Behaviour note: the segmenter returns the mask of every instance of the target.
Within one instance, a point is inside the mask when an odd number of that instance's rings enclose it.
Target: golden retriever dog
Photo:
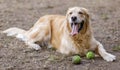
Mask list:
[[[101,56],[104,60],[109,61],[113,61],[117,58],[115,56],[107,52],[106,51],[101,43],[95,39],[93,34],[92,31],[90,22],[89,17],[89,13],[87,9],[80,7],[71,7],[73,8],[69,8],[66,14],[66,16],[58,15],[47,15],[42,17],[35,23],[33,27],[28,30],[27,31],[16,27],[10,28],[2,32],[7,34],[7,36],[15,36],[15,37],[20,39],[25,42],[25,44],[29,46],[31,48],[33,48],[37,50],[41,49],[40,45],[39,45],[35,42],[39,42],[39,44],[43,44],[43,43],[47,44],[48,47],[51,47],[56,48],[57,51],[63,54],[69,55],[72,54],[80,54],[81,56],[85,55],[88,51],[93,51],[97,54]]]

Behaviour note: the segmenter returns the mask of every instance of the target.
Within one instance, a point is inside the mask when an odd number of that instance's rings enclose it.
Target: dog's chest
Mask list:
[[[61,45],[59,49],[60,52],[64,54],[74,54],[72,53],[77,54],[81,54],[81,55],[87,52],[89,48],[89,44],[87,38],[85,37],[75,37],[73,38],[69,36],[64,35],[66,36],[63,36],[62,40],[61,38]]]
[[[83,54],[87,52],[88,51],[90,47],[90,42],[89,44],[90,40],[89,42],[90,38],[90,36],[89,35],[86,35],[82,36],[76,36],[71,38],[75,47],[76,47],[79,52],[79,54]]]

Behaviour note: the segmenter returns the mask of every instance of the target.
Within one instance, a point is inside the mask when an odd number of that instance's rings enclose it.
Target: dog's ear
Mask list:
[[[66,19],[68,22],[68,10],[66,13]]]
[[[85,8],[82,8],[82,9],[89,20],[90,15],[89,17],[90,14],[89,11]]]
[[[69,9],[67,9],[66,16],[66,20],[68,23],[68,18],[70,7]]]
[[[86,16],[86,22],[84,23],[83,28],[81,32],[83,34],[85,34],[88,29],[89,25],[89,16],[90,18],[89,14],[90,15],[88,10],[86,8],[82,8],[82,9]]]

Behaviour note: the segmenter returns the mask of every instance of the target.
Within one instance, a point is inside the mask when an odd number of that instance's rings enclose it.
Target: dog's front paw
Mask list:
[[[107,53],[106,56],[103,57],[103,59],[109,62],[111,62],[115,60],[116,60],[116,56],[113,55],[109,53]]]

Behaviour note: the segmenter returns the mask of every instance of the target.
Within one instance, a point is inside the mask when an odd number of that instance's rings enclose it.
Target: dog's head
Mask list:
[[[84,25],[84,22],[85,24],[88,20],[89,22],[89,15],[87,9],[79,7],[71,7],[73,8],[69,8],[66,15],[66,18],[70,26],[71,32],[72,37],[73,36],[79,33],[82,29]]]

